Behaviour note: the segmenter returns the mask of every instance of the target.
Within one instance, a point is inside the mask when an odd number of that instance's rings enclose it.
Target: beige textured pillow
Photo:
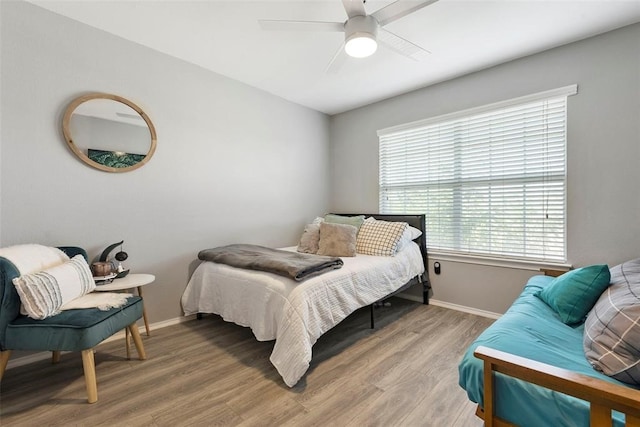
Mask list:
[[[305,253],[316,254],[319,248],[320,234],[320,224],[312,223],[307,225],[306,225],[303,233],[300,239],[297,249],[298,252]]]
[[[318,255],[342,257],[352,257],[356,255],[356,238],[358,230],[355,226],[344,224],[334,224],[325,222],[320,224],[320,235]]]

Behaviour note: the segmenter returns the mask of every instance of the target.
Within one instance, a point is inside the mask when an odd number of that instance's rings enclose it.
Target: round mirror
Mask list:
[[[137,105],[126,99],[115,95],[99,93],[95,93],[76,98],[66,109],[63,120],[63,132],[66,142],[74,153],[83,161],[91,166],[104,171],[113,172],[124,172],[137,169],[149,161],[156,148],[156,134],[154,126],[149,118]]]

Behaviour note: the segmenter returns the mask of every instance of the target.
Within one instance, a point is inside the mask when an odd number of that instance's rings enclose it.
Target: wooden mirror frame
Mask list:
[[[149,161],[156,149],[157,139],[155,128],[149,117],[142,109],[132,102],[125,98],[116,95],[103,93],[91,93],[79,97],[73,100],[66,109],[63,119],[62,128],[64,137],[67,144],[77,157],[90,166],[103,171],[116,173],[132,171],[141,167]],[[95,99],[103,99],[116,101],[126,105],[139,114],[146,123],[151,136],[150,147],[144,158],[134,165],[122,168],[118,168],[104,165],[91,159],[74,143],[69,126],[71,117],[76,108],[85,102]]]

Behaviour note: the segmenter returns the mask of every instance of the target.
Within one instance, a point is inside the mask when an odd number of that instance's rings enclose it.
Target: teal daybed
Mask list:
[[[568,326],[553,309],[534,294],[548,286],[555,278],[546,276],[534,276],[529,281],[522,293],[505,314],[480,335],[467,351],[459,366],[459,385],[466,390],[470,400],[478,404],[477,415],[485,420],[485,425],[552,426],[624,425],[625,416],[615,410],[611,418],[609,407],[627,412],[627,425],[640,425],[640,391],[637,387],[618,381],[595,370],[585,357],[583,346],[584,323]],[[489,386],[485,389],[485,380]]]

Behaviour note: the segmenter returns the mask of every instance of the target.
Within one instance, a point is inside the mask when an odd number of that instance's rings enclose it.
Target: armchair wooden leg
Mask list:
[[[0,352],[0,380],[1,380],[6,369],[10,355],[11,355],[11,350],[7,350]]]
[[[59,362],[60,361],[61,351],[52,351],[52,364],[55,364]]]
[[[85,380],[87,392],[88,399],[88,403],[94,403],[98,400],[97,393],[97,382],[95,369],[95,365],[94,354],[93,349],[87,349],[82,351],[82,356]]]
[[[137,327],[135,323],[131,324],[127,328],[131,334],[140,360],[146,360],[146,355],[140,334]]]

